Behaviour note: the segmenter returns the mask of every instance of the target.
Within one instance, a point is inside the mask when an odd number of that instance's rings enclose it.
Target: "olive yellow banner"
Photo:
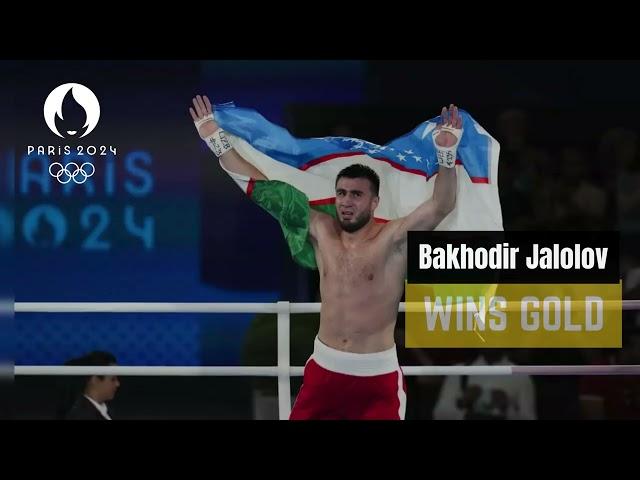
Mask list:
[[[620,348],[622,341],[622,284],[616,284],[467,284],[427,285],[406,283],[406,317],[405,342],[407,348]]]

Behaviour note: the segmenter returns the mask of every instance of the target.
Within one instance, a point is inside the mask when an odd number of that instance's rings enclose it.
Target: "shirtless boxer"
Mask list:
[[[320,325],[313,352],[304,369],[303,383],[292,409],[290,419],[404,419],[406,404],[406,386],[398,361],[394,337],[394,328],[403,291],[407,264],[407,233],[411,230],[433,230],[455,207],[457,183],[455,165],[456,149],[462,136],[462,119],[454,105],[441,111],[442,123],[424,140],[435,142],[439,166],[432,196],[407,216],[383,224],[374,222],[374,212],[378,204],[379,179],[376,173],[367,166],[356,164],[347,167],[337,175],[335,186],[337,220],[327,214],[311,210],[310,239],[314,249],[320,277],[321,309]],[[227,170],[259,180],[268,179],[233,149],[229,149],[224,134],[213,119],[211,102],[205,97],[196,96],[190,112],[200,136],[218,156],[222,166]]]

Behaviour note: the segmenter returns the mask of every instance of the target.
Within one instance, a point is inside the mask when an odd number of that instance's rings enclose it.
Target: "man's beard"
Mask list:
[[[371,214],[365,212],[357,218],[352,222],[346,223],[342,220],[340,220],[340,225],[343,230],[349,233],[353,233],[359,230],[367,224],[371,218]]]

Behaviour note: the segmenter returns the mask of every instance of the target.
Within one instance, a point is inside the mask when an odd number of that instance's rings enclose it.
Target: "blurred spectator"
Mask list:
[[[640,419],[640,378],[636,375],[622,375],[618,376],[586,376],[582,378],[581,383],[580,400],[584,418],[589,419]],[[593,355],[590,363],[598,365],[624,365],[640,363],[640,334],[633,334],[629,333],[623,336],[623,349],[619,351],[600,351]]]
[[[65,393],[65,399],[58,410],[57,415],[58,419],[73,420],[113,420],[108,410],[107,402],[113,400],[120,385],[118,377],[109,375],[94,375],[92,376],[75,378],[69,381]],[[82,357],[66,361],[65,366],[113,366],[117,364],[115,356],[108,352],[100,351],[94,351]]]
[[[494,135],[501,146],[498,180],[500,189],[500,194],[503,211],[503,218],[506,225],[512,226],[512,219],[527,212],[528,203],[526,194],[531,188],[526,184],[530,179],[521,169],[520,154],[526,142],[526,118],[524,112],[511,110],[502,113],[498,119],[498,128]],[[515,121],[511,121],[515,115]]]
[[[528,131],[528,115],[524,110],[513,108],[501,112],[498,117],[496,134],[501,144],[501,150],[511,153],[521,153],[529,146]]]
[[[465,376],[453,375],[447,377],[443,383],[433,416],[437,420],[461,420],[465,419],[504,420],[532,420],[536,419],[534,384],[529,376]],[[498,349],[487,349],[481,352],[470,364],[474,366],[495,365],[513,365],[505,351]]]
[[[566,215],[567,222],[573,225],[587,229],[606,225],[605,216],[610,216],[610,211],[607,204],[607,197],[604,187],[595,183],[592,179],[592,168],[584,150],[576,147],[566,147],[561,150],[560,158],[561,170],[561,178],[566,190],[566,204],[569,208]]]
[[[579,397],[579,376],[538,375],[532,377],[536,390],[536,406],[538,419],[545,420],[572,420],[581,418],[581,411]],[[547,348],[531,349],[531,365],[583,365],[585,360],[583,353],[577,349]]]
[[[636,234],[626,234],[622,232],[622,248],[620,264],[621,276],[623,284],[623,298],[636,299],[640,298],[640,250],[637,245],[640,245],[640,235]]]
[[[249,366],[277,366],[277,314],[259,314],[255,318],[248,330],[243,353],[243,364]],[[306,362],[313,352],[314,341],[319,328],[320,316],[318,312],[313,314],[292,314],[290,321],[290,365],[295,366],[304,366]],[[278,393],[276,377],[256,377],[253,383],[253,418],[257,420],[273,420],[278,419]],[[302,383],[302,377],[295,377],[291,376],[292,404]],[[320,301],[318,293],[315,301]]]
[[[638,136],[636,132],[623,128],[615,128],[609,130],[603,135],[599,146],[599,165],[608,165],[617,167],[617,182],[615,189],[617,194],[618,214],[619,226],[621,230],[640,232],[640,183],[640,162],[638,158]]]
[[[539,192],[540,186],[544,184],[540,179],[545,176],[552,176],[551,170],[553,166],[546,152],[542,149],[532,145],[529,136],[529,121],[528,114],[522,109],[509,109],[500,113],[497,120],[497,127],[494,136],[500,142],[499,183],[504,226],[506,230],[530,228],[530,224],[534,216],[534,208],[540,203],[532,202],[532,196]],[[545,209],[545,214],[550,210]]]

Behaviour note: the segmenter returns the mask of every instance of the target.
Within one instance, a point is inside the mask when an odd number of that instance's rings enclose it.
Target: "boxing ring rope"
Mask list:
[[[160,302],[15,302],[15,313],[278,313],[278,303],[227,303],[183,302],[178,303]],[[300,303],[278,302],[282,303],[289,303],[289,312],[294,314],[301,313],[319,313],[321,303]],[[604,306],[618,307],[622,306],[622,310],[640,310],[640,300],[626,300],[622,301],[604,301]],[[504,310],[520,310],[520,302],[511,302]],[[406,312],[406,302],[400,302],[399,312]]]
[[[100,367],[56,366],[14,366],[14,375],[79,375],[164,376],[265,376],[278,377],[279,419],[288,419],[291,408],[291,395],[290,376],[302,376],[303,367],[290,366],[290,314],[295,313],[320,313],[320,303],[292,303],[283,301],[275,303],[220,303],[116,302],[15,302],[14,313],[273,313],[277,314],[277,366],[228,366],[196,367],[174,366],[122,366]],[[640,365],[591,365],[501,366],[403,366],[402,370],[406,376],[438,375],[640,375]],[[621,308],[625,310],[640,310],[640,300],[626,300],[624,301],[604,301],[604,308]],[[507,305],[506,311],[520,309],[520,302]],[[399,312],[407,312],[407,303],[401,302]]]

